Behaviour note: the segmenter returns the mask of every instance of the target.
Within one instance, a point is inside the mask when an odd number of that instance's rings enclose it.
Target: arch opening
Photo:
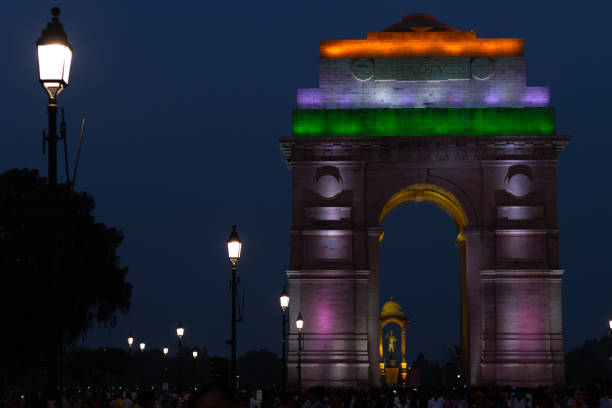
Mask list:
[[[457,243],[463,242],[465,239],[463,231],[467,224],[468,220],[466,213],[458,199],[450,192],[440,187],[430,184],[415,184],[405,188],[398,192],[392,195],[382,209],[379,218],[380,227],[387,215],[394,209],[400,205],[409,202],[428,202],[437,206],[446,212],[454,221],[458,231]],[[382,243],[384,236],[384,230],[379,237],[379,242]]]
[[[405,203],[424,202],[432,204],[446,212],[454,222],[457,232],[455,243],[459,250],[459,286],[460,320],[461,366],[461,373],[462,381],[466,381],[470,378],[468,314],[467,302],[466,245],[465,229],[468,224],[468,217],[461,202],[454,194],[443,188],[430,184],[413,184],[393,194],[382,208],[379,218],[379,224],[382,229],[386,217],[397,207]],[[384,230],[379,235],[379,244],[383,244]]]

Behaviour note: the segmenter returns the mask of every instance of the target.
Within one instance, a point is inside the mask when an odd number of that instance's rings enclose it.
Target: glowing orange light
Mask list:
[[[401,368],[404,370],[408,369],[407,368],[407,363],[405,362],[401,362],[403,363],[399,363],[401,364]]]
[[[524,40],[520,38],[506,38],[488,39],[476,38],[476,32],[408,32],[406,33],[368,33],[365,40],[324,40],[320,42],[320,57],[325,58],[373,58],[427,56],[438,57],[518,57],[523,56],[524,46]]]

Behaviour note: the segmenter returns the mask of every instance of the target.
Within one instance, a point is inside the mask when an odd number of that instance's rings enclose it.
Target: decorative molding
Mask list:
[[[450,162],[494,160],[555,160],[572,138],[565,135],[552,135],[550,136],[465,136],[458,137],[442,136],[370,138],[295,138],[291,137],[279,138],[280,146],[288,166],[293,167],[293,162],[316,161],[340,161],[344,159],[363,162]]]

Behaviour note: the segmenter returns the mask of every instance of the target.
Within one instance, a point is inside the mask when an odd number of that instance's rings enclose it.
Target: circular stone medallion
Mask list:
[[[372,78],[374,74],[374,62],[370,59],[365,59],[357,59],[353,61],[351,67],[353,75],[357,80],[366,81]]]
[[[510,177],[510,178],[507,182],[507,191],[516,197],[523,197],[531,192],[532,187],[530,178],[526,174],[518,173]]]
[[[488,58],[477,58],[472,61],[471,66],[471,73],[473,77],[477,79],[484,80],[489,79],[493,72],[493,62]]]
[[[317,182],[316,189],[317,193],[321,196],[325,198],[332,198],[341,192],[342,189],[340,181],[332,175],[327,174],[320,177]]]

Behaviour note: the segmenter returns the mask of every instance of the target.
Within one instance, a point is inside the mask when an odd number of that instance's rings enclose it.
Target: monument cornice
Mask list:
[[[313,161],[348,160],[366,162],[441,162],[464,161],[505,160],[555,160],[572,138],[568,135],[551,135],[523,136],[420,136],[398,137],[299,137],[287,137],[279,138],[279,143],[287,164],[291,168],[294,162]]]

